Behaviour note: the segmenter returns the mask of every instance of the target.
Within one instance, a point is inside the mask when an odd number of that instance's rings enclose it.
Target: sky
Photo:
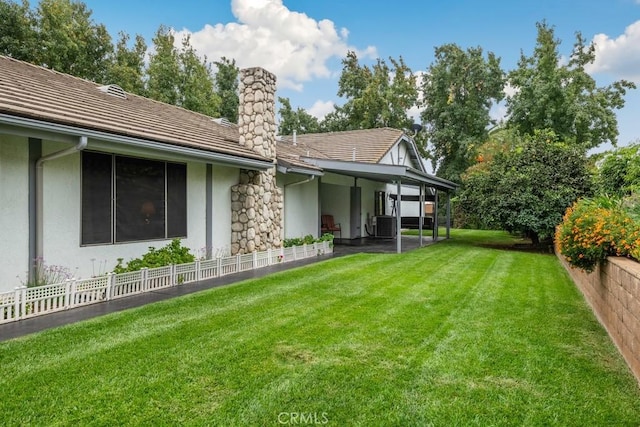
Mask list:
[[[601,87],[621,78],[633,81],[640,87],[640,0],[309,0],[85,0],[96,22],[105,24],[115,40],[119,31],[142,35],[151,47],[153,35],[162,23],[176,31],[177,41],[190,34],[192,47],[213,62],[224,56],[235,59],[239,68],[259,66],[275,73],[278,83],[278,96],[289,98],[294,109],[300,107],[320,118],[343,102],[337,95],[342,60],[349,50],[355,51],[362,64],[370,65],[377,59],[402,58],[414,73],[425,72],[434,60],[434,48],[452,42],[463,48],[479,47],[500,57],[502,67],[506,72],[515,68],[522,52],[529,57],[535,48],[536,23],[545,21],[554,28],[556,37],[561,40],[560,52],[564,57],[570,54],[578,31],[588,41],[596,44],[596,60],[587,70]],[[640,139],[640,88],[627,93],[625,107],[617,112],[620,136],[617,145],[625,145]],[[491,111],[495,118],[502,118],[505,110],[499,106]]]

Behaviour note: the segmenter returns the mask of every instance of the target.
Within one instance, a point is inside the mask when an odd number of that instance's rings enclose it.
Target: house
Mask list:
[[[109,272],[121,257],[126,261],[178,237],[199,256],[210,257],[221,252],[240,254],[282,246],[282,238],[321,234],[321,213],[331,213],[341,224],[345,239],[358,238],[376,213],[390,213],[386,198],[376,205],[374,195],[401,193],[408,184],[418,189],[419,197],[433,196],[434,189],[452,190],[455,185],[424,173],[412,140],[401,131],[387,129],[325,135],[300,135],[297,140],[275,139],[275,76],[260,68],[241,69],[239,123],[235,124],[124,92],[118,85],[100,85],[0,55],[0,224],[3,242],[0,246],[0,291],[10,290],[25,281],[35,259],[44,259],[46,264],[67,267],[78,277],[89,277]]]
[[[256,247],[279,246],[282,238],[278,188],[269,182],[275,180],[275,130],[273,104],[276,77],[258,67],[242,71],[243,88],[248,91],[238,127],[207,116],[126,93],[117,86],[104,86],[9,58],[0,56],[0,228],[3,234],[0,249],[0,291],[11,290],[25,280],[33,260],[41,257],[48,265],[65,266],[81,278],[102,274],[113,269],[119,257],[125,260],[142,255],[150,246],[161,247],[174,238],[182,238],[185,245],[204,256],[216,251],[248,250]],[[248,195],[258,187],[259,198]]]

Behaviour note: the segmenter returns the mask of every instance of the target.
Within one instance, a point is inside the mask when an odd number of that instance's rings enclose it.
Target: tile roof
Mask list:
[[[225,126],[214,122],[211,117],[128,93],[124,99],[101,92],[98,84],[0,55],[0,113],[119,135],[252,159],[265,160],[265,158],[238,144],[239,134],[237,125]]]
[[[294,166],[300,168],[321,171],[322,169],[300,159],[300,157],[309,156],[313,157],[326,158],[325,155],[310,147],[309,148],[299,145],[293,145],[292,142],[282,139],[278,139],[276,142],[276,148],[278,163],[286,167]]]
[[[376,128],[350,131],[297,135],[296,142],[297,152],[303,153],[310,149],[311,153],[306,157],[329,158],[334,160],[353,161],[355,156],[355,162],[378,163],[384,156],[403,135],[403,130],[388,128]],[[292,143],[292,136],[281,137],[283,142]],[[319,152],[323,157],[316,156]],[[306,154],[298,154],[304,156]]]

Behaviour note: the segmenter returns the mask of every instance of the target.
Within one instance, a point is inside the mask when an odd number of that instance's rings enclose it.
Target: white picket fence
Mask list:
[[[199,260],[194,262],[118,274],[110,273],[103,276],[86,279],[70,279],[63,283],[34,287],[20,286],[13,291],[0,293],[0,324],[41,315],[142,293],[168,287],[181,285],[272,265],[332,253],[333,243],[326,241],[311,244],[213,259]]]

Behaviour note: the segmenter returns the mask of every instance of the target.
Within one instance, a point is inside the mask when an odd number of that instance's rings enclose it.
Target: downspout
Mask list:
[[[43,209],[43,168],[45,162],[59,158],[84,150],[88,143],[88,138],[85,136],[80,136],[78,145],[44,156],[37,160],[35,167],[36,171],[36,201],[35,205],[36,215],[36,231],[35,235],[36,253],[36,258],[42,258],[44,253],[43,246],[43,224],[44,220]]]
[[[313,181],[315,177],[314,175],[309,175],[309,178],[306,179],[301,181],[297,181],[292,183],[286,184],[285,183],[284,188],[286,188],[290,187],[307,183]]]

